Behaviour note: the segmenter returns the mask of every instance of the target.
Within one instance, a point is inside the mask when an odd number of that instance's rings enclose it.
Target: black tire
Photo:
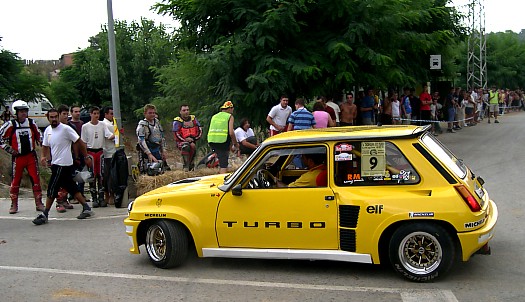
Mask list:
[[[176,267],[184,263],[188,254],[188,236],[186,231],[180,223],[166,220],[159,220],[150,225],[146,233],[145,245],[149,257],[155,266],[165,269]]]
[[[457,255],[456,245],[450,234],[442,227],[436,224],[421,222],[423,223],[416,223],[404,224],[396,230],[391,238],[389,245],[389,257],[394,270],[407,279],[417,282],[423,282],[432,280],[447,273],[456,261]]]

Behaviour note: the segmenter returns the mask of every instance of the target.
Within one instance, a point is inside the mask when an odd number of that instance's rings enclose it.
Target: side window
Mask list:
[[[364,141],[360,142],[342,142],[335,145],[334,155],[335,169],[335,183],[339,186],[359,186],[382,185],[413,184],[419,183],[420,178],[416,171],[397,146],[390,142],[378,141]]]
[[[41,102],[42,110],[42,111],[46,111],[46,112],[52,108],[52,106],[49,102],[43,101]]]
[[[247,178],[243,181],[245,189],[262,189],[282,187],[314,187],[327,186],[327,150],[326,146],[311,146],[313,147],[279,148],[274,148],[265,153],[260,160],[251,170]]]

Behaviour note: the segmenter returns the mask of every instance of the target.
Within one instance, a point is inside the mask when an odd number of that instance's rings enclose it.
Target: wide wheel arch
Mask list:
[[[379,264],[385,264],[389,265],[390,263],[388,252],[389,243],[393,233],[403,225],[407,224],[418,223],[425,222],[423,223],[435,224],[445,229],[454,241],[456,248],[456,252],[458,256],[458,259],[462,259],[462,253],[461,244],[458,236],[457,235],[457,231],[452,225],[445,221],[437,220],[414,220],[408,221],[399,221],[391,225],[384,230],[380,237],[378,244]]]
[[[143,221],[139,224],[139,225],[137,229],[137,242],[139,246],[145,244],[146,236],[147,231],[151,225],[162,219],[148,219]],[[195,244],[194,239],[192,234],[188,228],[185,224],[177,220],[171,219],[164,219],[164,220],[180,224],[185,230],[188,240],[188,246],[190,251],[195,251]]]
[[[446,274],[453,269],[454,265],[461,257],[459,241],[455,232],[451,232],[440,224],[433,221],[417,220],[409,223],[399,224],[398,227],[393,229],[392,234],[388,240],[388,246],[383,251],[388,251],[388,257],[393,268],[398,274],[411,281],[420,282],[424,282],[429,281]]]

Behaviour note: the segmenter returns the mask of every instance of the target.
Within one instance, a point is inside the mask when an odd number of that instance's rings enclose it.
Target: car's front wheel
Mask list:
[[[389,246],[389,255],[390,261],[396,271],[408,279],[413,281],[422,282],[431,280],[449,271],[456,259],[456,247],[454,241],[448,232],[442,227],[436,224],[424,223],[411,223],[403,225],[396,230],[391,238]]]
[[[145,244],[148,255],[150,259],[157,267],[165,269],[175,267],[181,265],[186,260],[188,253],[188,236],[185,229],[180,223],[166,220],[157,220],[147,229]]]

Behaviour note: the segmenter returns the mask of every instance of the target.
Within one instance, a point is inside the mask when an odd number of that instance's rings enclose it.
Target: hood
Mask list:
[[[178,191],[176,192],[187,191],[197,192],[209,189],[216,189],[224,183],[224,177],[228,174],[221,174],[215,175],[203,176],[188,178],[176,181],[165,186],[155,189],[144,194],[141,196],[146,196],[167,193]]]

